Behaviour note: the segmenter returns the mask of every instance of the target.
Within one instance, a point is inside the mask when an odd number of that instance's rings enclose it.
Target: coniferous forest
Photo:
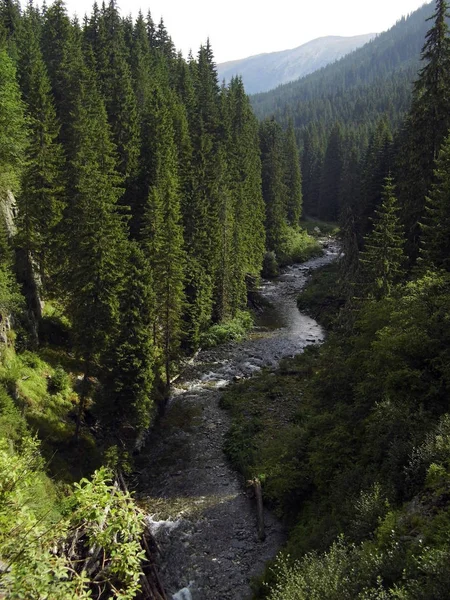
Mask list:
[[[346,58],[306,78],[250,100],[239,77],[220,85],[209,40],[186,59],[177,52],[162,19],[157,25],[149,14],[123,18],[114,0],[94,7],[81,22],[70,17],[62,0],[45,7],[0,0],[0,582],[0,597],[22,599],[163,598],[142,508],[128,491],[136,453],[165,409],[170,387],[185,363],[201,348],[242,338],[250,327],[261,277],[275,277],[283,266],[321,254],[317,241],[306,232],[303,216],[339,224],[340,259],[314,273],[297,304],[324,324],[329,334],[325,343],[228,388],[221,402],[233,420],[224,445],[228,459],[249,480],[260,480],[265,504],[283,521],[290,535],[286,547],[253,586],[255,598],[298,600],[444,600],[450,597],[450,42],[448,1],[435,0]]]

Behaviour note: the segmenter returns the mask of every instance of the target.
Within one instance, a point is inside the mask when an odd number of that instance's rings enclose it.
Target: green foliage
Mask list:
[[[241,340],[253,325],[253,320],[251,314],[245,311],[239,311],[235,317],[213,325],[205,332],[200,336],[200,346],[204,348],[208,348],[216,346],[220,344],[232,341],[237,341]]]
[[[286,226],[283,244],[277,255],[278,261],[281,267],[291,264],[304,262],[316,256],[320,256],[323,252],[322,248],[313,237],[310,236],[306,231],[296,228]]]
[[[61,366],[57,366],[52,377],[48,380],[48,389],[51,394],[55,394],[60,393],[66,391],[69,385],[70,381],[69,377],[65,370]]]
[[[274,251],[268,251],[264,254],[263,261],[262,272],[262,276],[266,278],[273,278],[279,275],[279,267],[276,255]]]
[[[78,532],[78,544],[85,548],[101,548],[104,568],[102,588],[112,599],[131,600],[139,588],[140,566],[142,552],[139,541],[143,530],[143,516],[137,511],[128,494],[122,494],[112,482],[111,475],[105,468],[96,472],[92,481],[83,480],[75,486],[75,491],[59,512],[42,472],[42,464],[37,443],[31,440],[24,443],[20,455],[14,452],[6,440],[1,440],[0,445],[0,550],[2,558],[8,565],[8,571],[2,574],[2,587],[9,598],[38,597],[50,597],[56,600],[83,599],[92,598],[93,586],[83,567],[65,548],[67,541]]]
[[[20,177],[24,162],[24,153],[26,146],[26,135],[24,111],[24,107],[20,97],[20,93],[16,78],[16,72],[12,61],[8,55],[6,50],[0,43],[0,129],[1,133],[0,142],[0,193],[3,197],[7,190],[17,191],[20,186]]]
[[[435,164],[434,176],[435,180],[427,197],[425,206],[426,210],[421,227],[422,233],[419,264],[424,268],[437,269],[441,268],[450,271],[450,257],[449,234],[450,230],[449,211],[449,202],[450,182],[449,178],[450,156],[450,135],[445,140]]]
[[[393,285],[399,281],[403,274],[403,267],[405,260],[403,249],[405,241],[403,229],[397,215],[399,210],[394,193],[394,187],[392,178],[387,176],[382,193],[382,202],[373,219],[373,230],[364,238],[364,250],[360,255],[360,274],[362,282],[363,292],[366,296],[372,296],[378,299],[391,293]]]

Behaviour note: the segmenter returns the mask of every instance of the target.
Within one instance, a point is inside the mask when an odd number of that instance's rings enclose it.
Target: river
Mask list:
[[[323,256],[285,269],[276,280],[262,282],[261,295],[272,303],[257,318],[254,329],[244,341],[224,345],[214,349],[200,352],[194,363],[185,370],[173,389],[166,412],[149,438],[138,462],[140,475],[139,498],[149,510],[149,523],[161,550],[161,576],[169,596],[179,600],[246,600],[251,594],[249,583],[253,576],[261,574],[267,561],[274,557],[285,539],[282,525],[266,510],[266,538],[264,542],[258,541],[255,507],[238,475],[229,465],[223,452],[224,436],[230,425],[228,414],[218,406],[222,388],[238,378],[250,377],[264,367],[275,368],[281,358],[295,355],[310,344],[321,343],[325,334],[315,320],[298,311],[296,301],[310,271],[330,262],[336,258],[338,250],[334,243],[328,243]]]

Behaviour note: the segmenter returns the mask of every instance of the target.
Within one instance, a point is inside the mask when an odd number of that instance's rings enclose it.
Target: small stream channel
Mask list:
[[[296,299],[310,271],[336,259],[338,248],[334,243],[329,243],[323,256],[288,268],[275,280],[262,282],[261,293],[272,304],[258,316],[254,329],[244,341],[201,352],[174,387],[166,412],[139,458],[140,481],[139,498],[148,506],[150,526],[162,551],[161,576],[168,594],[177,600],[245,600],[251,595],[249,582],[252,577],[262,573],[266,562],[275,556],[285,538],[282,525],[267,510],[265,516],[267,538],[264,542],[258,541],[255,506],[248,496],[237,473],[230,467],[223,452],[224,436],[230,425],[229,416],[218,406],[222,388],[235,379],[251,376],[263,367],[276,367],[280,359],[295,355],[308,345],[321,342],[324,336],[322,328],[311,318],[297,311]]]

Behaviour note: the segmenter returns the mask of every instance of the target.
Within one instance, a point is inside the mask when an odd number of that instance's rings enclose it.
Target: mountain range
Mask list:
[[[371,33],[352,37],[328,36],[315,39],[296,48],[277,52],[261,54],[242,59],[222,63],[217,65],[220,82],[224,79],[228,83],[232,77],[238,75],[242,76],[247,93],[252,94],[270,90],[278,86],[305,76],[339,59],[365,44],[374,38],[376,34]]]

